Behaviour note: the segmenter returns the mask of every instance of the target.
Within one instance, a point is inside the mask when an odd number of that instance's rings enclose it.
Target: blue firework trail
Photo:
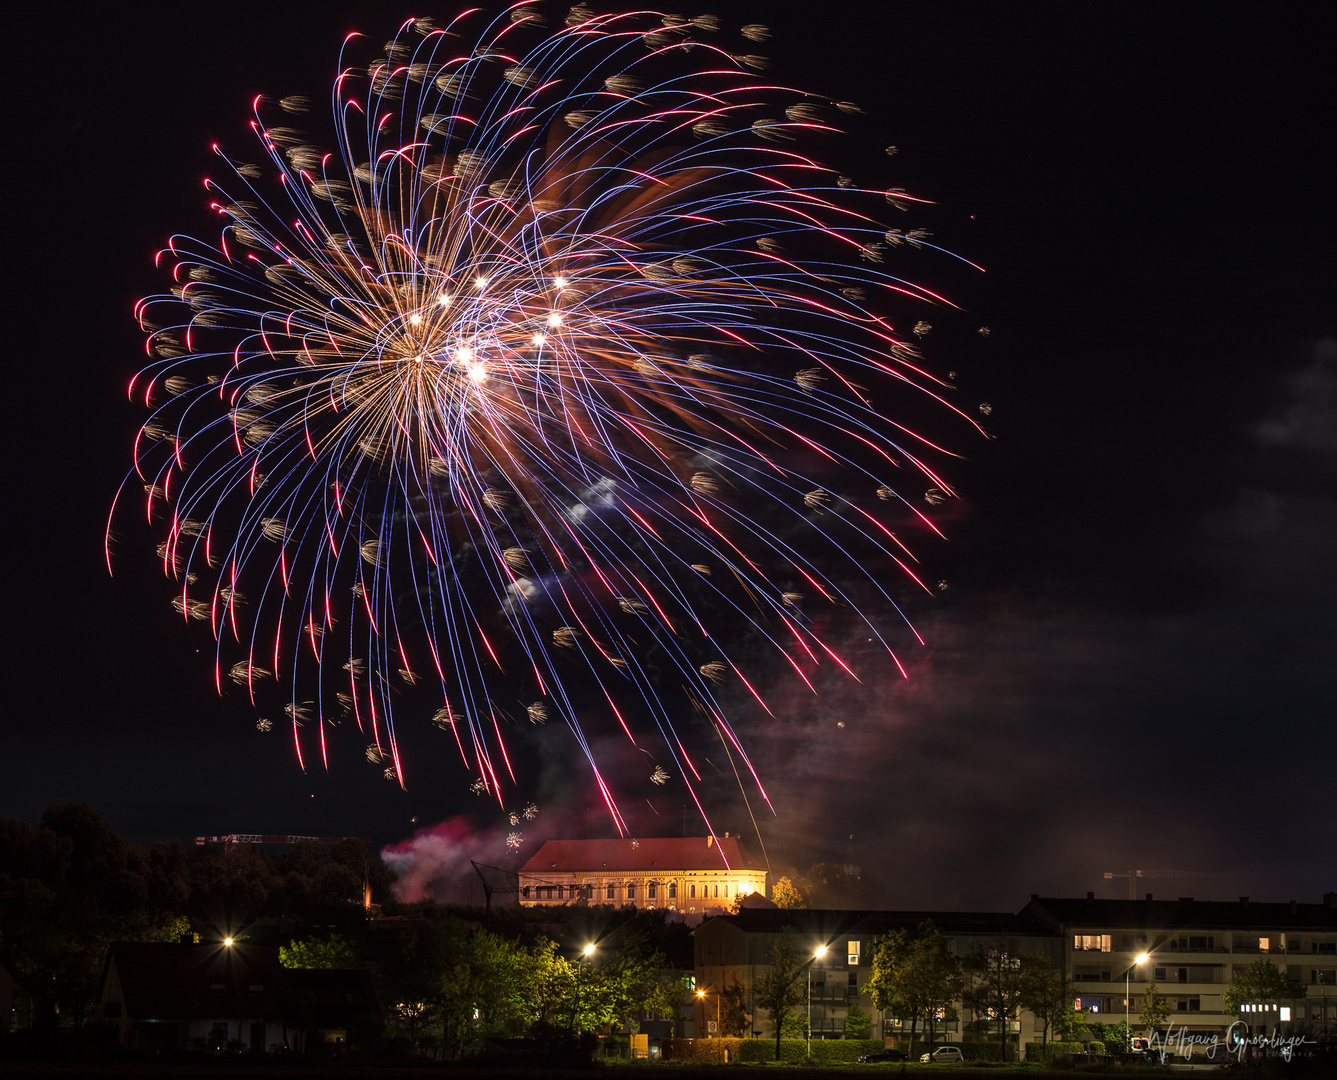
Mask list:
[[[301,97],[254,102],[260,165],[219,152],[228,169],[207,184],[220,228],[215,242],[175,236],[158,258],[172,291],[140,302],[149,360],[129,389],[149,409],[119,505],[144,490],[143,512],[165,535],[158,551],[181,617],[213,629],[216,687],[240,686],[261,712],[282,707],[300,761],[330,757],[337,727],[355,725],[390,778],[405,781],[395,725],[432,722],[452,736],[477,788],[500,800],[518,782],[506,736],[525,722],[564,722],[612,818],[624,828],[613,783],[603,775],[583,713],[662,754],[696,799],[702,741],[720,740],[751,771],[721,698],[745,691],[765,710],[765,687],[730,652],[738,642],[768,642],[806,684],[819,666],[850,667],[823,635],[815,607],[844,607],[900,668],[879,613],[893,607],[888,558],[916,583],[912,556],[892,532],[898,522],[932,526],[922,507],[953,492],[934,464],[948,453],[886,413],[887,405],[932,397],[957,414],[901,325],[946,301],[894,273],[890,264],[927,234],[889,227],[887,218],[920,202],[900,190],[861,188],[818,161],[817,151],[838,145],[856,106],[768,83],[753,49],[765,29],[651,13],[596,15],[580,6],[549,20],[535,7],[512,7],[495,16],[473,9],[447,25],[412,19],[381,49],[356,33],[345,40],[331,97],[333,138],[306,133],[316,103]]]

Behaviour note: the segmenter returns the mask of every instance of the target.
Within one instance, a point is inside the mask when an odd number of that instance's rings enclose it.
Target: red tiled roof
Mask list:
[[[548,840],[521,868],[521,873],[537,875],[554,871],[561,872],[709,870],[743,869],[764,870],[764,865],[753,858],[736,838],[689,837],[675,838],[573,840]]]

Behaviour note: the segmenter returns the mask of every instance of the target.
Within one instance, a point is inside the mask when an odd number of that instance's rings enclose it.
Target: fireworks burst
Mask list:
[[[923,229],[890,228],[884,216],[923,204],[899,188],[872,189],[819,163],[860,108],[763,80],[765,27],[647,13],[596,15],[581,6],[545,19],[528,6],[492,17],[473,9],[446,26],[411,19],[383,49],[357,34],[346,39],[332,93],[333,124],[325,137],[296,128],[316,115],[311,98],[256,99],[252,128],[261,165],[220,152],[226,174],[207,183],[220,232],[213,242],[174,237],[159,259],[172,288],[138,305],[150,360],[129,388],[148,408],[122,501],[142,489],[178,617],[213,628],[216,676],[285,706],[298,756],[328,759],[338,718],[350,714],[387,779],[404,778],[395,725],[410,715],[452,737],[477,792],[499,800],[517,780],[504,736],[519,720],[564,722],[619,828],[617,801],[596,760],[576,696],[598,699],[612,731],[657,743],[694,793],[693,738],[723,738],[748,762],[719,698],[744,690],[764,708],[764,694],[722,642],[767,640],[806,683],[819,664],[849,669],[796,600],[804,595],[851,612],[900,668],[883,628],[896,564],[920,586],[893,526],[930,523],[914,504],[953,494],[931,461],[945,452],[881,411],[947,387],[924,370],[915,341],[930,332],[919,312],[945,301],[897,276],[894,251],[939,250]]]

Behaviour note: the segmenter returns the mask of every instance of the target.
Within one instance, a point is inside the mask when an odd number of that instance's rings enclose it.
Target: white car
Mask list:
[[[964,1059],[961,1049],[955,1046],[944,1046],[936,1049],[930,1053],[923,1054],[920,1059],[921,1062],[956,1063],[962,1063]]]

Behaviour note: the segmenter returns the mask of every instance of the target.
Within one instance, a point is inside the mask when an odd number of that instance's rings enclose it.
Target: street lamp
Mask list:
[[[586,967],[595,950],[595,944],[589,943],[583,947],[582,953],[582,957],[586,962],[586,964],[578,965],[576,995],[576,1014],[578,1015],[581,1003],[583,982],[582,973]]]
[[[811,1021],[811,977],[813,964],[827,953],[826,945],[819,945],[814,952],[813,960],[809,962],[808,968],[807,1005],[807,1022],[805,1030],[805,1057],[810,1053]]]
[[[1143,964],[1149,959],[1149,955],[1145,952],[1137,955],[1134,959],[1134,963],[1127,968],[1125,974],[1125,1040],[1131,1040],[1129,1021],[1130,977],[1133,966]]]

